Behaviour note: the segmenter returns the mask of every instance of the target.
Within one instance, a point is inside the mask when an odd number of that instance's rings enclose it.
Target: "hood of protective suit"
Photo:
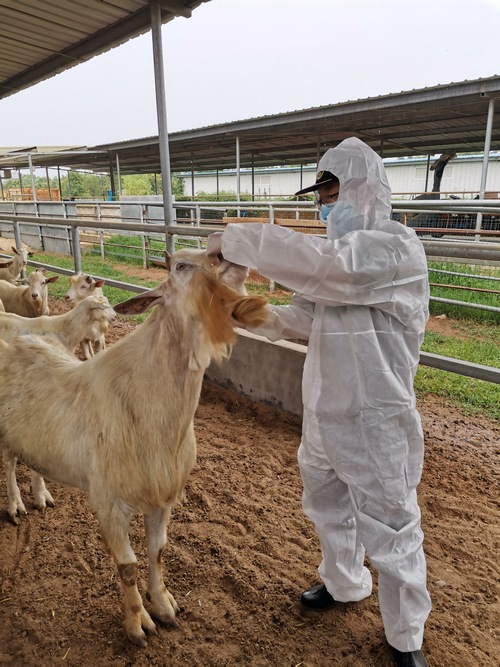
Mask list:
[[[352,231],[374,229],[382,222],[391,218],[391,192],[382,160],[369,146],[354,136],[343,141],[337,146],[328,150],[319,161],[317,170],[328,170],[339,179],[340,193],[337,203],[328,219],[328,236],[333,239],[338,238]]]

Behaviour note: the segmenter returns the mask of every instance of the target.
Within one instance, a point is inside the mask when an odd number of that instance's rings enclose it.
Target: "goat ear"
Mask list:
[[[19,253],[18,249],[13,246],[11,246],[11,248],[14,253],[15,254],[19,254]]]
[[[101,287],[105,284],[105,280],[101,279],[96,281],[95,284],[96,287]]]
[[[52,283],[56,282],[59,278],[59,276],[58,275],[50,277],[46,281],[46,283]]]
[[[34,253],[30,251],[26,254],[28,254],[28,257],[33,257],[34,255]]]
[[[165,263],[165,267],[168,272],[170,272],[171,268],[171,254],[166,250],[164,251]]]
[[[87,275],[85,279],[85,280],[88,284],[92,284],[93,280],[91,276]]]
[[[118,304],[113,307],[116,312],[123,315],[134,315],[141,314],[150,308],[164,300],[164,292],[160,284],[160,286],[142,294],[140,294]]]

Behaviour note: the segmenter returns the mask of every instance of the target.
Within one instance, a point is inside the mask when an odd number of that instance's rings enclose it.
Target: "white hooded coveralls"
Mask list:
[[[428,314],[429,286],[424,248],[413,230],[391,220],[390,190],[382,160],[361,140],[351,137],[325,153],[317,169],[331,171],[340,181],[340,196],[327,221],[327,239],[268,224],[228,224],[222,236],[222,254],[230,261],[257,269],[263,275],[295,291],[290,306],[273,306],[271,322],[253,331],[272,339],[309,339],[302,383],[303,405],[303,431],[298,457],[303,483],[303,508],[315,525],[320,540],[323,558],[318,570],[329,592],[338,601],[358,601],[371,594],[371,574],[364,564],[365,548],[378,574],[379,601],[388,643],[403,652],[421,648],[424,624],[432,605],[426,588],[426,566],[416,489],[421,476],[423,460],[423,433],[414,395],[413,382]]]

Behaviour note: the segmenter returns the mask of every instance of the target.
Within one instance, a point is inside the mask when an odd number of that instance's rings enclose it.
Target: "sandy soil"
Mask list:
[[[0,485],[0,664],[26,666],[81,665],[221,667],[243,666],[324,667],[335,665],[353,667],[389,667],[392,663],[384,638],[375,589],[371,598],[357,604],[340,604],[324,614],[304,610],[297,601],[301,591],[318,581],[319,546],[313,527],[301,511],[301,484],[295,457],[300,438],[300,420],[205,384],[195,421],[199,452],[197,464],[189,479],[184,502],[176,507],[169,531],[169,544],[164,557],[166,584],[182,608],[178,629],[162,627],[143,650],[128,644],[122,627],[121,592],[113,561],[102,543],[96,519],[83,493],[48,482],[57,506],[41,514],[32,509],[27,467],[19,465],[20,486],[29,512],[17,528],[7,521],[5,487]],[[499,481],[498,468],[500,425],[480,416],[466,418],[445,402],[429,397],[419,402],[426,435],[426,459],[420,494],[433,609],[427,625],[425,647],[430,667],[491,667],[500,663],[498,594],[500,589],[498,498]],[[146,565],[142,521],[138,517],[130,537],[140,563],[140,589],[145,591]],[[112,325],[108,338],[109,345],[133,328],[130,322],[120,319]],[[66,308],[51,301],[54,314]],[[448,326],[447,321],[437,320],[435,327]]]

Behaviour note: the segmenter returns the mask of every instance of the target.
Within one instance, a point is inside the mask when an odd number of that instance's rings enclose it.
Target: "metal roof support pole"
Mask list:
[[[254,154],[252,151],[251,156],[251,185],[252,201],[254,200],[255,196],[255,180],[254,159]]]
[[[116,161],[117,182],[118,186],[118,195],[117,200],[121,199],[122,191],[121,177],[120,170],[119,156],[118,153],[115,155]]]
[[[236,191],[238,204],[240,201],[241,189],[240,178],[241,174],[240,173],[240,145],[239,134],[236,137],[236,170],[237,184]],[[238,209],[237,213],[237,217],[240,217],[240,210]]]
[[[217,167],[216,174],[216,190],[217,200],[219,197],[219,170]]]
[[[59,188],[59,198],[62,202],[63,197],[62,190],[61,178],[60,173],[60,166],[57,166],[57,176]]]
[[[67,171],[68,190],[68,197],[70,201],[72,199],[71,194],[71,186],[70,175],[71,171],[69,168]]]
[[[114,170],[112,161],[110,156],[109,170],[110,180],[111,192],[111,196],[112,200],[116,200],[116,188],[114,174]]]
[[[35,181],[32,158],[31,153],[28,153],[28,160],[30,172],[31,183],[32,187],[33,201],[37,202],[36,188]]]
[[[2,176],[0,173],[0,185],[1,199],[4,200],[5,200],[5,197],[3,184],[2,180]]]
[[[482,200],[485,192],[487,175],[492,131],[494,114],[495,102],[494,96],[489,98],[486,132],[484,150],[479,198]],[[476,231],[480,232],[482,225],[482,213],[478,213],[476,220]],[[479,234],[475,235],[475,241],[480,241],[480,235]]]
[[[22,180],[22,175],[20,167],[18,170],[19,179],[20,193],[20,200],[23,201],[23,194],[22,189],[23,191]]]
[[[301,162],[300,167],[300,177],[299,190],[303,189],[303,165]]]
[[[194,173],[194,169],[192,166],[191,171],[191,195],[194,200],[195,194],[195,182]]]
[[[429,175],[430,169],[430,155],[427,156],[426,174],[425,183],[424,192],[427,192],[428,186]]]
[[[48,196],[50,201],[52,201],[52,194],[50,184],[50,182],[48,169],[47,165],[45,168],[47,184],[48,192]]]
[[[165,83],[164,76],[161,25],[161,8],[159,0],[151,0],[150,6],[151,12],[151,27],[155,83],[156,99],[159,139],[160,158],[164,215],[166,242],[166,248],[169,253],[174,251],[174,237],[168,233],[168,227],[175,222],[174,216],[171,184],[170,161],[167,125]]]

